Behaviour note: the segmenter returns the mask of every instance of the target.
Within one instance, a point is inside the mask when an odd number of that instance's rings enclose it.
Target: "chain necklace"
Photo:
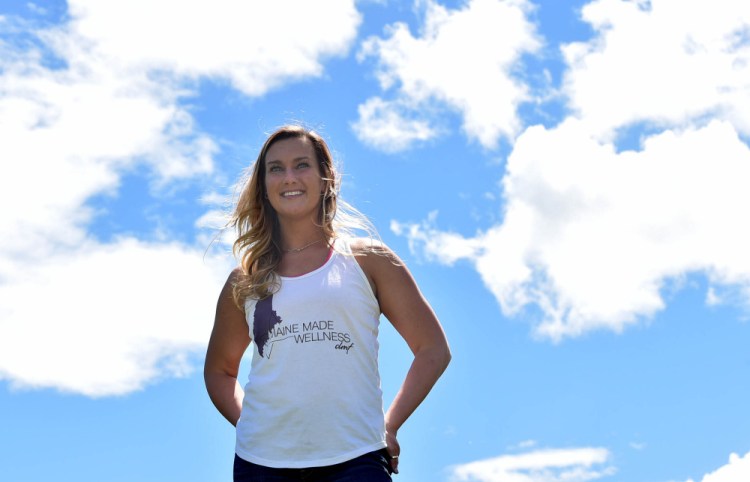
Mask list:
[[[313,245],[322,241],[322,239],[317,239],[319,240],[314,241],[303,246],[299,248],[294,248],[286,249],[282,250],[286,253],[295,253],[300,252]]]

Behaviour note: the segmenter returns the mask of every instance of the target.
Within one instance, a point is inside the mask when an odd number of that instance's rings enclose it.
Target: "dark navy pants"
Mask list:
[[[289,482],[293,481],[316,482],[392,482],[391,475],[390,458],[386,449],[381,449],[342,463],[329,466],[300,469],[282,469],[266,467],[248,462],[236,455],[234,461],[234,482]]]

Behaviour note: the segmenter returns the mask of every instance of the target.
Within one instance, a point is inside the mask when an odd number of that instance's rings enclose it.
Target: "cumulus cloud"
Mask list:
[[[404,150],[412,146],[416,143],[427,141],[436,137],[438,133],[438,129],[431,125],[427,119],[413,118],[413,114],[408,108],[398,101],[388,101],[378,97],[373,97],[358,107],[359,119],[351,125],[360,140],[364,143],[386,152],[396,152]]]
[[[714,116],[730,120],[746,136],[750,130],[750,3],[720,0],[710,2],[657,0],[647,2],[614,0],[599,0],[587,4],[582,10],[582,17],[597,33],[592,40],[565,45],[562,49],[568,65],[563,87],[570,100],[570,106],[578,116],[588,121],[591,129],[603,134],[611,133],[613,129],[635,122],[645,122],[660,126],[684,125],[701,116]]]
[[[452,467],[450,471],[453,480],[457,482],[580,482],[598,479],[613,475],[616,471],[615,467],[609,464],[610,455],[609,451],[603,448],[588,448],[556,449],[543,449],[521,454],[505,455],[494,458],[472,462]]]
[[[750,480],[750,452],[741,457],[737,453],[732,453],[729,458],[729,463],[719,468],[715,471],[704,475],[700,482],[733,482]],[[692,478],[686,482],[694,482]]]
[[[3,70],[0,80],[0,127],[3,139],[0,150],[5,175],[0,177],[0,203],[19,206],[5,214],[0,231],[5,236],[0,251],[25,252],[29,246],[56,244],[63,241],[76,244],[84,234],[80,229],[91,219],[92,212],[84,207],[86,200],[95,194],[118,188],[120,173],[140,163],[149,165],[162,181],[210,173],[213,167],[212,156],[217,148],[208,137],[194,131],[190,114],[178,104],[178,93],[147,78],[144,72],[113,70],[107,65],[80,52],[70,57],[71,67],[58,70],[40,65],[40,52],[30,51],[0,65]],[[61,42],[68,39],[62,31],[49,31],[47,36]]]
[[[309,12],[310,2],[277,2],[251,7],[242,2],[214,2],[209,6],[196,2],[109,2],[70,0],[64,23],[44,26],[9,16],[0,19],[5,27],[0,47],[0,202],[6,208],[0,222],[0,375],[14,387],[51,387],[92,396],[116,395],[136,390],[165,376],[181,376],[193,369],[192,355],[202,351],[210,329],[215,297],[230,266],[228,257],[204,256],[207,237],[199,231],[220,218],[214,210],[197,220],[195,243],[178,243],[163,236],[156,243],[114,233],[112,243],[98,242],[88,230],[97,213],[92,197],[117,192],[124,174],[146,165],[150,182],[159,185],[213,174],[217,144],[197,128],[186,104],[191,80],[201,77],[224,78],[248,95],[259,95],[284,82],[322,74],[322,58],[346,52],[360,20],[351,2],[330,2]],[[283,24],[286,35],[276,35]],[[293,9],[302,15],[288,16]]]
[[[725,1],[710,5],[711,13],[703,12],[703,2],[630,2],[603,0],[584,6],[583,17],[597,32],[590,41],[563,47],[568,63],[564,86],[573,110],[555,127],[530,126],[516,139],[503,180],[503,222],[472,238],[440,231],[432,219],[418,224],[394,223],[395,230],[409,237],[412,247],[449,264],[465,258],[471,261],[507,316],[518,315],[525,307],[536,306],[542,315],[535,325],[536,334],[556,341],[597,329],[621,331],[628,326],[665,308],[664,289],[671,282],[699,272],[709,280],[706,302],[714,304],[733,299],[746,305],[750,299],[750,259],[745,248],[750,242],[750,234],[741,221],[750,198],[744,181],[750,178],[750,151],[744,139],[747,109],[735,110],[749,98],[744,71],[748,49],[747,33],[750,23],[742,8],[737,11]],[[636,149],[626,150],[618,146],[617,130],[635,122],[649,124]],[[684,6],[691,17],[704,15],[712,21],[691,23],[664,13]],[[669,86],[663,85],[665,72],[649,66],[676,64],[680,65],[680,77],[668,77]],[[629,67],[619,71],[621,61]]]
[[[236,88],[248,95],[258,96],[291,80],[323,75],[323,59],[346,54],[354,41],[361,19],[353,0],[333,0],[322,3],[293,0],[280,0],[272,2],[247,2],[240,0],[216,0],[209,2],[187,2],[179,0],[152,2],[147,0],[117,1],[71,0],[68,7],[73,18],[70,26],[97,52],[130,67],[161,70],[175,75],[226,79]]]
[[[537,51],[541,46],[533,25],[527,17],[532,5],[524,0],[469,0],[460,9],[451,10],[431,0],[420,2],[424,10],[424,19],[421,32],[415,37],[406,24],[399,22],[389,26],[384,37],[371,37],[365,40],[359,54],[360,59],[375,58],[379,83],[383,91],[394,91],[392,100],[369,99],[359,108],[359,119],[353,129],[363,141],[379,147],[392,145],[391,150],[408,148],[416,141],[436,135],[433,120],[420,112],[440,105],[460,113],[464,130],[468,137],[489,148],[495,147],[501,137],[513,138],[519,131],[520,125],[516,111],[519,104],[529,98],[528,88],[518,78],[518,62],[523,54]],[[400,124],[409,119],[407,130],[385,129],[384,124],[392,119]]]
[[[191,355],[200,355],[210,332],[215,296],[229,268],[226,260],[202,259],[202,251],[177,244],[149,244],[130,238],[106,245],[90,242],[54,257],[45,252],[45,259],[24,267],[22,275],[0,285],[0,296],[4,301],[0,316],[0,375],[17,388],[53,387],[90,396],[119,395],[143,388],[146,384],[167,376],[183,376],[192,372],[195,362]]]
[[[605,327],[619,332],[626,326],[665,307],[662,292],[666,282],[693,272],[704,272],[713,286],[750,285],[750,257],[746,249],[750,242],[750,234],[740,221],[750,198],[744,180],[750,178],[750,151],[729,123],[716,121],[702,128],[663,132],[646,140],[643,150],[617,153],[613,145],[596,141],[578,121],[570,120],[551,130],[536,125],[520,136],[509,161],[503,183],[506,199],[504,222],[472,239],[438,231],[433,219],[420,224],[396,227],[429,255],[447,264],[463,259],[471,260],[507,315],[513,316],[530,303],[539,307],[544,315],[536,327],[537,334],[556,340]]]

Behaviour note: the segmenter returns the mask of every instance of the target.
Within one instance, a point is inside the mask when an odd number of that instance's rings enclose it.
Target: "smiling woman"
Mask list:
[[[358,228],[372,234],[374,230],[364,216],[338,199],[339,182],[330,151],[324,140],[316,133],[297,126],[286,126],[277,130],[265,142],[241,192],[231,221],[239,235],[234,245],[235,253],[241,256],[246,276],[238,280],[234,292],[237,300],[249,297],[260,298],[268,295],[276,284],[276,273],[281,262],[284,248],[295,251],[308,243],[334,239],[337,233],[341,235]],[[306,210],[303,199],[308,202]]]
[[[207,390],[216,407],[236,429],[235,481],[296,480],[344,481],[390,481],[390,474],[398,471],[400,449],[396,432],[427,395],[450,361],[450,352],[442,327],[405,266],[387,247],[373,239],[372,230],[367,238],[354,238],[347,228],[368,228],[365,218],[338,200],[338,178],[329,149],[320,135],[299,126],[286,126],[273,133],[265,143],[238,200],[232,221],[239,235],[233,246],[240,259],[240,266],[233,270],[220,294],[213,331],[209,342],[204,371]],[[408,344],[415,357],[402,386],[388,411],[384,414],[378,364],[378,331],[380,314],[384,314]],[[249,379],[243,390],[237,380],[241,357],[254,340],[254,347]]]

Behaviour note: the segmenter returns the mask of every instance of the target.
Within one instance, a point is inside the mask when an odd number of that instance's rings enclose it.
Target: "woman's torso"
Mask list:
[[[378,368],[378,332],[380,311],[370,283],[345,240],[337,240],[336,249],[321,267],[297,277],[281,277],[280,290],[264,300],[248,300],[245,305],[246,318],[252,340],[252,365],[246,386],[241,418],[237,426],[237,452],[240,457],[258,464],[274,467],[311,467],[339,463],[385,446],[382,398]]]

